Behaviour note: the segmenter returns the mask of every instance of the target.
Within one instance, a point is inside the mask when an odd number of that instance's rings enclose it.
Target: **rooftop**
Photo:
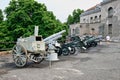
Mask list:
[[[93,13],[96,13],[101,11],[101,4],[98,4],[90,8],[80,15],[80,16],[84,16],[89,15]]]
[[[103,0],[102,2],[90,8],[80,15],[81,17],[84,16],[89,15],[94,13],[101,12],[101,6],[111,2],[114,1],[118,1],[116,0]]]
[[[118,1],[116,0],[103,0],[103,2],[101,2],[101,6],[102,5],[109,3],[113,1]]]

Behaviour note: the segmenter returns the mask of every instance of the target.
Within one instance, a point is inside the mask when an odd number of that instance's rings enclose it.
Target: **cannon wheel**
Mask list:
[[[27,61],[27,52],[25,48],[21,45],[17,44],[19,45],[15,45],[13,48],[12,52],[14,63],[15,63],[17,67],[24,67],[26,65]]]
[[[74,54],[76,51],[75,47],[71,47],[71,49],[70,54]]]

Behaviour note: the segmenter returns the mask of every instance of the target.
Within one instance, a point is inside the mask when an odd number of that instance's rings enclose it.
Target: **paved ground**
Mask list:
[[[0,80],[120,80],[120,43],[113,43],[105,44],[107,43],[103,43],[94,48],[90,48],[87,53],[78,53],[77,55],[63,56],[59,57],[60,60],[56,62],[52,62],[52,65],[50,69],[49,64],[49,62],[45,61],[44,61],[40,64],[35,64],[31,62],[29,62],[25,68],[16,68],[12,60],[11,55],[4,56],[0,56]]]

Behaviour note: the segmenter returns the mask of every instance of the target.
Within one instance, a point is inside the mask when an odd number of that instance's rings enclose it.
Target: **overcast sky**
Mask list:
[[[41,3],[43,3],[48,7],[46,8],[50,11],[54,11],[53,12],[57,19],[58,19],[63,22],[65,22],[67,19],[68,15],[72,13],[74,9],[79,9],[77,8],[81,9],[86,10],[91,7],[101,2],[103,0],[35,0]],[[10,0],[0,0],[0,9],[5,9],[6,5],[7,7]]]

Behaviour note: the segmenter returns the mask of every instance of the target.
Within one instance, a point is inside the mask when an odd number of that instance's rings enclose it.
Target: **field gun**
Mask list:
[[[53,45],[50,44],[53,44],[53,40],[54,41],[61,37],[63,35],[59,35],[61,34],[66,31],[62,31],[52,35],[53,36],[46,37],[48,38],[43,39],[41,35],[38,35],[38,25],[37,27],[36,25],[34,34],[35,35],[24,38],[21,37],[17,39],[16,45],[14,46],[12,50],[12,54],[14,62],[15,63],[17,67],[24,67],[26,64],[28,60],[30,60],[36,63],[39,63],[43,61],[43,60],[48,58],[49,54],[49,53],[50,52],[46,51],[46,46],[44,45],[48,44],[49,46],[49,50],[50,50],[54,49]]]

